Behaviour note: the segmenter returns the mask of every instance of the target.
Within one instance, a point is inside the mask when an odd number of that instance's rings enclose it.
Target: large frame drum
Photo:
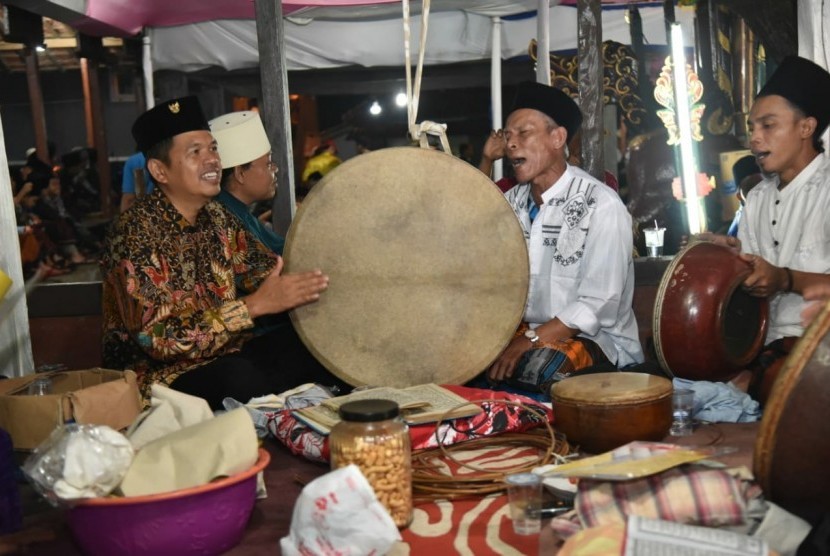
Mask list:
[[[826,305],[790,353],[777,377],[766,405],[755,447],[753,462],[754,474],[761,486],[767,499],[811,522],[830,512],[830,473],[827,463],[830,459],[830,419],[827,412],[830,407],[830,305]]]
[[[752,297],[740,286],[752,269],[732,249],[709,242],[694,242],[675,256],[664,273],[655,300],[653,318],[653,331],[656,354],[661,366],[675,376],[691,380],[728,381],[747,366],[762,349],[767,332],[769,307],[766,298]]]
[[[291,317],[297,332],[313,354],[333,373],[350,384],[401,387],[424,383],[463,383],[487,368],[507,344],[520,323],[525,307],[529,281],[527,246],[518,219],[504,197],[490,179],[469,164],[443,152],[403,146],[356,156],[336,168],[311,190],[298,211],[287,236],[285,250],[286,273],[319,268],[330,277],[329,287],[317,302],[292,310]]]

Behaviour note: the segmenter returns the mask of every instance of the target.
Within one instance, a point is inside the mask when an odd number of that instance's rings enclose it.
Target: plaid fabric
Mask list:
[[[551,387],[554,383],[578,373],[582,369],[595,365],[610,362],[596,343],[585,338],[575,337],[565,340],[550,342],[541,341],[541,347],[527,351],[521,359],[513,376],[505,381],[510,385],[533,392],[540,392],[548,395]],[[523,322],[513,337],[522,336],[529,326]]]
[[[685,466],[639,480],[615,482],[580,480],[575,503],[575,508],[582,526],[587,528],[616,522],[624,523],[628,514],[695,525],[714,526],[738,525],[745,522],[746,502],[738,481],[725,470]]]

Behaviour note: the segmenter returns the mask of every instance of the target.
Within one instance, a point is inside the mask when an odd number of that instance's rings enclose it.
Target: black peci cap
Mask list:
[[[132,134],[137,144],[139,150],[146,154],[149,149],[164,140],[186,132],[210,129],[197,97],[193,96],[188,96],[167,101],[159,104],[144,113],[137,118],[132,127]]]
[[[527,81],[519,84],[517,92],[511,109],[511,113],[516,110],[525,108],[534,109],[548,115],[559,125],[566,128],[568,140],[572,139],[582,123],[582,114],[576,102],[567,94],[559,89],[536,82]]]
[[[796,56],[789,56],[784,58],[776,70],[768,80],[756,97],[775,95],[781,96],[800,108],[807,116],[814,117],[818,123],[815,134],[820,136],[830,123],[830,73],[812,61]]]

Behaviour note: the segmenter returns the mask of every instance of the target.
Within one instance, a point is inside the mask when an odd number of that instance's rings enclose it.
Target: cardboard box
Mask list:
[[[65,371],[33,375],[0,381],[0,427],[10,433],[15,450],[32,450],[50,435],[54,428],[66,422],[106,425],[116,430],[129,426],[142,410],[142,404],[134,372],[96,368],[87,370]],[[42,376],[49,376],[52,382],[52,394],[37,396],[28,394],[28,385]]]

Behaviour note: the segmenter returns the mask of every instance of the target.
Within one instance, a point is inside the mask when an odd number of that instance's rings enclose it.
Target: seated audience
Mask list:
[[[15,191],[13,199],[15,210],[22,265],[24,277],[28,278],[38,273],[44,278],[61,275],[70,272],[73,266],[61,253],[55,242],[51,240],[45,230],[41,219],[32,211],[39,199],[35,193],[33,183],[28,181],[16,189],[16,182],[12,178],[12,186]]]
[[[37,186],[35,190],[39,197],[31,211],[38,216],[51,240],[58,245],[66,258],[73,264],[81,264],[93,261],[87,259],[79,247],[83,240],[85,248],[90,248],[93,241],[86,230],[71,216],[65,206],[61,192],[61,179],[54,173],[45,187],[38,191]]]

